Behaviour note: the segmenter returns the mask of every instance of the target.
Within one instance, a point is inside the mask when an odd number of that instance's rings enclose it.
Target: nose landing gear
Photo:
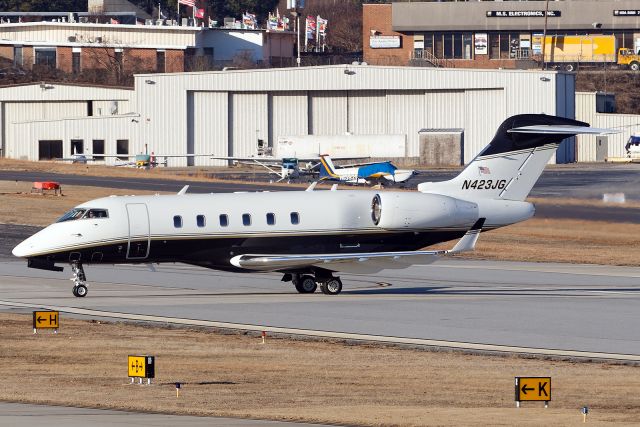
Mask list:
[[[85,297],[87,294],[86,278],[84,270],[82,264],[78,262],[79,263],[71,263],[71,267],[73,272],[73,276],[70,280],[74,281],[74,286],[72,292],[75,297]]]

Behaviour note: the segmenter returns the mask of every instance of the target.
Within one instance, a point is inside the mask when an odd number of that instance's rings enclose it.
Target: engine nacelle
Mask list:
[[[423,229],[449,227],[470,227],[478,218],[478,207],[476,203],[465,201],[442,195],[411,192],[385,192],[374,196],[371,207],[372,217],[374,224],[381,228],[388,229]]]

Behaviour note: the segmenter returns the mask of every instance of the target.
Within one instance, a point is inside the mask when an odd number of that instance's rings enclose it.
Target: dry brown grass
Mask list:
[[[591,408],[590,422],[600,424],[618,423],[632,425],[640,418],[639,376],[637,367],[609,364],[535,360],[506,356],[480,356],[446,352],[433,352],[370,346],[351,346],[339,343],[295,341],[267,337],[267,345],[261,345],[258,337],[237,334],[229,335],[199,330],[173,329],[62,319],[60,334],[31,334],[31,316],[0,313],[0,375],[3,379],[0,400],[199,415],[216,415],[366,425],[565,425],[582,423],[579,408],[586,404]],[[544,410],[541,403],[526,403],[517,411],[513,399],[513,376],[552,376],[553,388],[550,409]],[[128,385],[126,363],[129,354],[156,355],[156,380],[153,386]],[[176,398],[174,386],[176,380],[184,383],[180,398]]]

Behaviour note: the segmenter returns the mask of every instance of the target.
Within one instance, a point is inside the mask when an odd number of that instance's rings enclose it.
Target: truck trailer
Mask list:
[[[577,35],[573,36],[553,35],[545,37],[544,54],[544,62],[551,67],[561,68],[567,71],[575,71],[578,66],[620,66],[636,71],[640,70],[640,57],[632,49],[624,48],[617,48],[615,35]]]

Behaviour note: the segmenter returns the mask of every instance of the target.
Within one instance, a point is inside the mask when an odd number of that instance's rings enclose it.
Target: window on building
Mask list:
[[[434,48],[433,43],[434,37],[432,33],[425,35],[424,42],[424,51],[427,52],[432,55],[434,54]]]
[[[83,140],[77,139],[72,139],[71,142],[71,153],[74,154],[83,154],[84,152],[84,144]]]
[[[291,222],[294,226],[295,225],[299,224],[299,213],[297,212],[292,212],[290,215]]]
[[[166,52],[163,50],[158,50],[156,54],[156,72],[160,73],[164,73],[166,69]]]
[[[443,34],[443,53],[442,57],[445,58],[449,59],[454,58],[453,53],[453,34],[448,33],[444,33],[446,34]]]
[[[57,63],[56,60],[56,48],[46,47],[42,47],[38,48],[34,48],[35,56],[35,64],[52,68],[56,68]]]
[[[444,37],[443,33],[434,33],[433,38],[434,42],[433,43],[434,48],[433,51],[434,56],[438,58],[443,58],[443,37]]]
[[[15,46],[13,50],[14,50],[14,53],[13,66],[19,68],[23,66],[23,47],[21,46]]]
[[[463,33],[462,36],[463,40],[462,41],[463,44],[462,49],[462,59],[473,59],[473,33]]]
[[[219,217],[219,222],[221,227],[227,227],[229,224],[228,217],[229,216],[225,214],[221,214]]]
[[[123,66],[123,52],[122,48],[116,48],[114,53],[114,57],[116,65],[119,69],[120,70],[122,70]]]
[[[197,226],[203,228],[201,227],[205,227],[206,223],[206,219],[204,215],[197,215],[196,220],[197,218]]]
[[[489,35],[488,33],[489,43],[489,55],[490,59],[499,59],[500,57],[500,38],[498,33],[490,33]]]
[[[72,54],[72,73],[75,74],[79,74],[81,70],[80,57],[81,53],[78,49],[78,51],[73,51]]]
[[[39,150],[39,160],[49,160],[63,157],[62,153],[63,149],[63,140],[38,140]]]
[[[419,59],[424,58],[424,35],[414,35],[414,58]]]
[[[212,47],[207,47],[203,49],[203,51],[204,55],[209,67],[212,67],[214,63],[214,48]]]
[[[244,226],[250,226],[251,224],[251,215],[246,213],[242,215],[242,221]]]
[[[104,156],[99,156],[105,154],[105,141],[103,140],[93,140],[92,143],[92,153],[94,160],[100,160],[98,161],[104,160]]]
[[[128,158],[129,150],[129,140],[125,139],[120,139],[116,141],[116,154],[119,155],[123,155],[123,157],[118,157],[118,160],[127,161],[129,157]]]
[[[182,228],[183,224],[182,217],[178,215],[177,215],[173,217],[174,227],[177,228]]]
[[[273,213],[267,213],[266,216],[267,224],[270,225],[275,225],[275,214]]]

